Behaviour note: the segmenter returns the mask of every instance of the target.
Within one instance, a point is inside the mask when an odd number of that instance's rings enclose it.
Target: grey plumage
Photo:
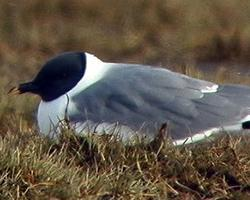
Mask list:
[[[250,107],[250,88],[246,86],[234,85],[223,85],[219,86],[218,91],[209,93],[204,92],[207,88],[211,88],[214,84],[206,81],[195,79],[164,69],[156,68],[152,68],[148,66],[121,64],[113,64],[113,68],[104,77],[75,96],[72,99],[77,108],[77,112],[69,114],[70,120],[74,122],[89,120],[95,123],[100,123],[105,122],[110,123],[114,123],[118,122],[123,125],[128,126],[135,131],[139,130],[143,126],[142,132],[153,135],[160,128],[161,124],[168,122],[171,136],[174,140],[181,139],[211,128],[234,124],[238,122],[250,113],[246,107]]]

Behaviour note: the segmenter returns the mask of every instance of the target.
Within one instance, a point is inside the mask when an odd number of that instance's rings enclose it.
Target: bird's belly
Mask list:
[[[41,133],[47,136],[53,137],[52,133],[53,134],[55,134],[59,125],[60,121],[64,120],[65,118],[66,111],[68,99],[67,101],[67,95],[63,95],[52,101],[47,102],[43,101],[40,102],[38,110],[37,119],[39,128]]]

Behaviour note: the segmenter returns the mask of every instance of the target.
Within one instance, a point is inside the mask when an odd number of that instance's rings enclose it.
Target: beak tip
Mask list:
[[[14,87],[10,89],[7,94],[10,95],[16,95],[21,94],[21,92],[19,88],[18,87]]]

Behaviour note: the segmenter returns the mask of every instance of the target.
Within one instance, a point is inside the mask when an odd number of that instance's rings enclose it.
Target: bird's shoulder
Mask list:
[[[72,98],[77,104],[81,103],[81,106],[88,105],[89,108],[102,107],[114,107],[134,109],[141,108],[146,106],[150,107],[152,106],[157,107],[160,109],[169,109],[171,107],[178,110],[188,108],[194,110],[194,106],[191,100],[202,98],[204,94],[203,94],[202,90],[210,87],[214,84],[212,83],[191,78],[181,74],[176,73],[166,69],[160,68],[155,68],[150,66],[146,66],[130,64],[110,64],[112,65],[104,77],[88,87]]]
[[[204,93],[215,92],[219,86],[217,84],[203,80],[198,79],[179,73],[169,70],[166,68],[156,67],[148,65],[130,64],[112,64],[107,74],[100,80],[100,84],[112,85],[116,84],[124,86],[126,88],[131,87],[135,90],[142,87],[144,88],[137,91],[138,92],[147,90],[161,90],[161,89],[169,91],[184,90],[189,91],[195,90]]]

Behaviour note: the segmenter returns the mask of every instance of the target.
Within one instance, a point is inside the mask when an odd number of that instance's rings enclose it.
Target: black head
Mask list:
[[[45,101],[51,101],[64,94],[73,88],[80,80],[83,76],[85,71],[86,65],[86,57],[85,53],[79,52],[68,52],[59,55],[53,58],[46,63],[42,68],[33,81],[26,83],[20,84],[18,88],[13,88],[9,93],[21,93],[30,92],[39,95]]]

